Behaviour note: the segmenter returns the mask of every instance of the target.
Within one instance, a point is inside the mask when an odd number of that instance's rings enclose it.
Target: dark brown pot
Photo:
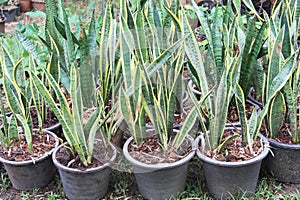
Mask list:
[[[42,11],[45,12],[46,10],[45,4],[44,0],[31,0],[32,5],[34,9],[38,11]]]
[[[24,13],[25,12],[27,12],[31,10],[32,8],[31,0],[20,0],[20,11]]]
[[[5,33],[5,23],[6,19],[4,17],[0,17],[0,33]]]

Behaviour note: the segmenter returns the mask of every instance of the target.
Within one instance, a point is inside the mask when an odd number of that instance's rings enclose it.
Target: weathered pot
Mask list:
[[[94,200],[102,198],[106,195],[109,181],[111,168],[110,167],[111,163],[115,160],[116,156],[116,150],[114,146],[110,144],[110,145],[113,150],[114,154],[108,163],[106,163],[101,166],[93,168],[88,169],[84,171],[78,169],[70,168],[59,163],[56,157],[58,151],[67,144],[61,144],[53,153],[52,158],[55,165],[58,168],[61,181],[62,181],[63,188],[66,195],[70,200]]]
[[[19,162],[6,160],[0,157],[0,161],[4,166],[7,172],[11,182],[14,188],[21,190],[31,190],[35,188],[39,188],[45,186],[53,179],[56,172],[56,169],[52,161],[51,155],[54,150],[53,149],[45,155],[37,159],[26,161]],[[46,133],[54,137],[56,141],[56,147],[58,146],[59,142],[55,134],[47,130]]]
[[[278,142],[272,139],[268,139],[272,153],[270,153],[264,161],[264,165],[266,169],[276,180],[280,182],[291,183],[300,183],[300,145],[294,144],[286,144]]]
[[[201,160],[203,164],[203,168],[209,192],[214,198],[221,199],[225,199],[231,195],[235,196],[242,192],[248,196],[254,193],[256,189],[257,183],[262,161],[267,155],[269,151],[267,139],[263,137],[263,142],[265,146],[264,150],[256,157],[252,159],[247,161],[235,162],[223,162],[212,159],[208,157],[201,152],[199,148],[200,136],[198,136],[195,141],[195,144],[197,148],[197,155]]]
[[[128,146],[133,139],[131,136],[125,143],[123,148],[123,152],[126,159],[132,164],[136,180],[140,194],[145,198],[154,200],[167,199],[179,193],[184,191],[185,187],[187,174],[188,166],[190,160],[195,153],[193,149],[187,156],[176,162],[172,163],[146,164],[139,161],[133,158],[128,151]],[[193,144],[193,139],[191,136],[187,136],[188,140]]]

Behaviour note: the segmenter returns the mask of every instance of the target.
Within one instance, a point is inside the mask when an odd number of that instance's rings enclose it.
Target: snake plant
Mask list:
[[[276,81],[276,76],[284,70],[286,65],[290,66],[288,73],[286,75],[288,80],[281,91],[277,93],[276,97],[274,98],[269,106],[269,111],[266,120],[266,126],[269,138],[277,137],[278,133],[285,123],[289,124],[289,131],[292,136],[292,141],[296,143],[299,142],[300,127],[299,122],[299,115],[297,115],[297,99],[300,88],[300,83],[299,79],[300,69],[298,57],[299,57],[299,47],[297,44],[299,21],[300,5],[299,1],[291,0],[285,1],[277,1],[275,4],[277,5],[272,16],[269,20],[269,26],[270,28],[268,34],[269,39],[268,43],[267,66],[267,71],[264,86],[263,104],[267,104],[265,103],[270,100],[271,84],[272,82]]]
[[[120,111],[129,128],[130,131],[136,143],[139,144],[146,138],[145,123],[145,116],[148,116],[154,127],[155,133],[158,137],[158,142],[164,151],[170,150],[168,145],[173,135],[173,125],[177,90],[181,83],[183,60],[184,56],[183,51],[183,33],[179,18],[180,13],[176,5],[178,2],[173,3],[170,7],[166,6],[160,11],[165,14],[163,17],[158,15],[158,11],[156,5],[149,1],[143,5],[138,5],[134,15],[129,8],[121,11],[121,48],[122,70],[124,79],[124,83],[120,93]],[[177,134],[182,137],[174,141],[173,147],[178,147],[183,140],[189,129],[183,129],[185,130]],[[122,1],[123,8],[126,8],[126,1]]]
[[[6,114],[2,103],[1,108],[1,113],[4,117],[2,119],[4,129],[0,131],[1,137],[1,143],[4,145],[10,145],[13,139],[19,139],[19,135],[17,127],[17,124],[20,123],[23,129],[28,147],[29,151],[33,151],[32,142],[32,119],[30,113],[30,106],[32,98],[29,85],[25,78],[25,71],[22,64],[20,59],[16,64],[9,53],[2,45],[3,55],[1,58],[1,76],[3,81],[2,83],[7,103],[12,113],[9,124],[7,123],[5,118]]]
[[[241,65],[243,62],[244,51],[249,51],[249,49],[242,49],[247,47],[246,40],[241,40],[239,26],[239,16],[232,18],[232,15],[227,15],[233,12],[228,6],[223,13],[223,19],[225,23],[231,21],[231,23],[214,24],[211,28],[205,20],[201,11],[197,11],[198,16],[206,32],[209,45],[209,50],[208,55],[214,58],[212,63],[213,67],[204,64],[201,54],[194,37],[189,37],[186,41],[186,46],[185,50],[191,64],[190,69],[194,78],[204,94],[198,102],[191,93],[191,98],[195,106],[195,112],[197,112],[202,130],[204,132],[206,141],[206,148],[210,150],[215,150],[219,153],[223,151],[224,146],[232,139],[241,135],[243,141],[243,145],[251,145],[256,138],[263,120],[269,109],[265,108],[259,113],[254,110],[249,120],[246,120],[245,112],[245,97],[244,92],[239,83]],[[223,138],[229,103],[233,100],[237,104],[241,125],[241,133],[237,132],[227,138]],[[270,84],[271,89],[269,93],[269,99],[273,99],[288,80],[292,68],[289,62],[285,63],[282,71],[275,77],[275,81]],[[216,77],[212,90],[208,87],[211,83],[208,76],[211,71],[207,72],[207,67],[211,67]],[[189,26],[185,16],[182,17],[186,34],[193,34]],[[214,39],[218,34],[223,43]],[[208,129],[204,122],[204,118],[208,118]],[[232,53],[237,46],[240,53]],[[269,105],[272,100],[268,100],[265,104]],[[217,16],[216,13],[215,21]]]
[[[114,104],[111,109],[107,112],[108,99],[111,98],[112,92],[117,86],[113,84],[117,80],[112,80],[117,74],[118,59],[116,54],[118,46],[118,42],[115,36],[116,26],[113,22],[110,4],[108,4],[105,11],[104,18],[104,25],[101,33],[107,37],[102,36],[100,40],[100,48],[98,47],[96,38],[98,38],[93,15],[87,31],[82,26],[81,36],[78,40],[79,47],[78,52],[80,63],[75,60],[71,60],[69,56],[71,52],[65,52],[64,57],[69,58],[70,80],[70,86],[69,93],[72,104],[70,108],[64,92],[53,75],[43,68],[43,73],[49,85],[48,89],[41,79],[31,70],[31,74],[34,84],[55,114],[62,126],[65,137],[70,147],[72,155],[78,154],[81,161],[85,166],[89,165],[92,161],[95,137],[99,134],[106,147],[118,123],[107,123],[108,118],[112,117],[112,121],[116,115],[113,115],[118,104]],[[99,88],[97,88],[95,79],[97,71],[101,71],[104,80],[100,82]],[[97,51],[100,53],[100,63],[95,62]],[[50,91],[54,91],[55,95],[59,101],[59,107],[55,100]],[[98,70],[99,67],[105,71]],[[62,10],[63,14],[66,11]]]

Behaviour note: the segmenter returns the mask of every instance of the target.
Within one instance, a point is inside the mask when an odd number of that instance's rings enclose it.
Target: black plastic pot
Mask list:
[[[13,6],[15,7],[12,7],[8,9],[2,9],[2,11],[0,11],[1,12],[3,12],[4,17],[5,15],[6,21],[7,23],[15,21],[17,14],[18,7],[17,6]]]
[[[215,160],[210,158],[205,155],[197,148],[197,154],[203,163],[203,168],[205,177],[210,194],[215,198],[220,199],[225,199],[230,196],[235,196],[242,192],[244,194],[249,196],[255,192],[262,161],[267,155],[269,151],[267,139],[263,137],[263,141],[265,145],[264,150],[256,157],[252,159],[247,161],[235,162],[223,162]],[[195,145],[199,146],[200,139],[201,135],[195,139]]]
[[[45,155],[40,158],[32,160],[19,162],[15,161],[9,161],[4,159],[0,157],[0,161],[4,166],[7,172],[11,182],[14,188],[21,190],[31,190],[35,188],[39,188],[45,186],[53,179],[56,172],[56,169],[52,161],[51,155],[54,150],[53,149]],[[56,141],[56,147],[58,146],[59,142],[55,134],[47,130],[46,133],[55,137]]]
[[[173,196],[179,193],[184,191],[185,187],[187,174],[188,166],[190,160],[195,154],[194,150],[190,152],[187,156],[180,160],[174,163],[145,164],[135,159],[129,154],[128,150],[128,146],[133,139],[131,136],[124,145],[123,150],[124,155],[127,160],[132,164],[136,180],[140,194],[145,198],[155,200],[168,199]],[[190,136],[188,136],[188,140],[193,144],[193,138]]]
[[[251,88],[247,98],[253,105],[256,105],[260,107],[260,108],[264,108],[263,107],[262,103],[258,101],[251,96],[251,92],[255,89],[252,87]]]
[[[264,161],[264,165],[268,173],[270,173],[276,180],[280,182],[291,183],[300,183],[300,145],[290,144],[286,144],[278,142],[272,139],[268,139],[272,153],[268,155],[266,159]]]
[[[55,165],[58,168],[64,191],[69,200],[94,200],[102,198],[106,195],[109,181],[111,168],[110,169],[111,162],[115,161],[116,155],[116,150],[114,146],[110,145],[113,150],[114,154],[110,160],[110,162],[106,163],[101,166],[93,168],[88,169],[84,171],[77,169],[67,167],[63,165],[57,161],[56,156],[57,152],[67,144],[59,146],[53,153],[52,158]]]

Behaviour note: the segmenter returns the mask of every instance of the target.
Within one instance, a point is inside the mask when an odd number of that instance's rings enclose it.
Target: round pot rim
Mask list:
[[[280,142],[277,141],[271,138],[267,138],[268,142],[269,142],[271,147],[279,147],[283,149],[292,149],[299,150],[300,148],[300,144],[288,144]]]
[[[14,10],[18,9],[18,6],[14,5],[13,5],[8,8],[3,8],[2,10],[3,12],[6,11],[4,12]]]
[[[189,91],[185,90],[183,96],[182,103],[184,103],[188,100],[189,96],[188,92]]]
[[[60,127],[61,125],[59,121],[57,123],[51,126],[44,128],[42,129],[45,130],[52,132],[52,130]],[[9,112],[7,112],[6,115],[8,117],[12,116],[13,112],[11,111]],[[36,107],[37,106],[32,105],[34,106],[31,106],[28,108],[32,109]],[[57,105],[60,107],[60,106],[58,103]],[[46,107],[51,108],[49,106]]]
[[[201,95],[202,93],[194,88],[193,85],[193,81],[191,80],[189,80],[188,85],[192,90],[194,94]]]
[[[55,147],[48,152],[46,153],[42,156],[36,159],[24,161],[10,161],[5,159],[1,157],[0,158],[0,162],[4,164],[15,165],[13,166],[26,165],[34,164],[36,163],[46,159],[51,155],[58,146],[59,145],[59,141],[57,136],[52,132],[48,130],[42,130],[46,133],[54,137],[55,141],[56,141],[55,146]],[[39,129],[33,129],[35,131]]]
[[[251,87],[249,93],[247,97],[249,99],[249,103],[250,102],[255,105],[261,108],[263,108],[263,104],[255,99],[251,96],[251,93],[254,89],[255,88]]]
[[[42,0],[31,0],[31,2],[36,3],[44,3],[46,1]]]
[[[201,160],[214,165],[225,167],[239,167],[247,165],[254,164],[261,161],[262,160],[267,156],[270,150],[269,148],[269,144],[268,139],[261,135],[258,136],[262,138],[264,144],[264,148],[262,152],[257,156],[249,160],[238,162],[227,162],[215,160],[211,158],[208,157],[201,152],[199,148],[198,148],[201,136],[198,136],[195,140],[195,146],[197,150],[197,155]]]
[[[126,159],[132,164],[146,169],[155,170],[165,169],[169,168],[173,168],[179,166],[180,166],[186,163],[191,159],[192,159],[195,154],[195,149],[193,145],[193,143],[194,139],[189,135],[186,136],[186,137],[191,143],[192,150],[183,158],[175,162],[171,163],[164,163],[150,164],[146,164],[137,160],[132,157],[128,151],[128,146],[133,139],[133,137],[132,136],[126,140],[126,141],[123,147],[123,153]]]
[[[113,155],[109,161],[110,162],[105,163],[102,165],[97,167],[91,168],[84,170],[80,170],[75,168],[71,168],[64,165],[58,162],[58,161],[56,158],[56,154],[58,150],[68,144],[66,143],[60,145],[56,148],[55,149],[52,155],[52,158],[53,162],[58,169],[73,173],[86,173],[84,174],[92,173],[96,171],[99,171],[108,167],[110,167],[112,162],[116,159],[117,151],[115,147],[109,142],[109,146],[110,145],[112,149],[114,154]],[[99,140],[101,139],[97,139],[95,140]]]

